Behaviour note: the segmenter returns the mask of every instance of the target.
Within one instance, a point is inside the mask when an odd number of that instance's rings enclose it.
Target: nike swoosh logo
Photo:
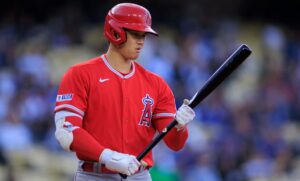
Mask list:
[[[104,79],[100,78],[99,81],[101,83],[105,82],[109,80],[108,78]]]

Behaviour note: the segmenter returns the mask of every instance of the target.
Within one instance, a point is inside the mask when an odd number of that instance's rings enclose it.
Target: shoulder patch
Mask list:
[[[71,94],[65,94],[57,95],[56,101],[58,102],[67,101],[71,101],[73,97],[73,94],[69,93]]]

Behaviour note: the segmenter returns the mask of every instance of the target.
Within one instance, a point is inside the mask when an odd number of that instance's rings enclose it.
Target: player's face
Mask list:
[[[127,38],[126,42],[124,44],[121,48],[120,50],[125,58],[128,59],[133,60],[137,59],[144,45],[145,37],[146,37],[146,33],[144,32],[135,31],[131,30],[126,30]]]

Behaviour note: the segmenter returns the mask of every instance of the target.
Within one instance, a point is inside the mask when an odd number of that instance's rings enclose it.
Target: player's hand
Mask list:
[[[100,157],[100,162],[104,164],[107,169],[118,172],[124,174],[125,174],[128,176],[132,175],[138,171],[140,164],[139,162],[134,156],[113,151],[109,149],[104,149]]]
[[[140,162],[141,166],[140,165],[141,169],[144,169],[148,167],[148,165],[145,161],[141,160]]]
[[[176,127],[178,131],[181,130],[190,122],[195,118],[195,114],[194,110],[190,107],[188,106],[189,102],[189,100],[188,99],[184,99],[183,103],[180,107],[176,113],[176,114],[175,118],[178,124],[177,123]]]

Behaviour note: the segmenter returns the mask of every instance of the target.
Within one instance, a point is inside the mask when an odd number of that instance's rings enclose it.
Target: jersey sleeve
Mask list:
[[[160,79],[159,83],[158,96],[157,103],[153,112],[153,116],[152,119],[155,120],[163,118],[175,118],[176,109],[175,100],[173,93],[170,88],[167,84],[163,79]]]
[[[66,110],[76,114],[76,116],[65,116],[66,127],[68,128],[73,127],[72,132],[73,136],[73,140],[69,148],[82,158],[86,158],[84,159],[90,161],[98,162],[100,155],[104,149],[104,147],[98,143],[96,139],[84,129],[82,127],[82,122],[87,106],[88,95],[89,89],[89,78],[87,70],[81,68],[76,66],[73,66],[65,73],[60,84],[57,95],[55,108],[54,110],[55,114],[61,111]]]
[[[82,116],[83,118],[87,105],[88,83],[86,74],[75,67],[71,67],[65,74],[63,77],[58,90],[54,112],[56,112],[62,110],[67,110],[78,114]]]

